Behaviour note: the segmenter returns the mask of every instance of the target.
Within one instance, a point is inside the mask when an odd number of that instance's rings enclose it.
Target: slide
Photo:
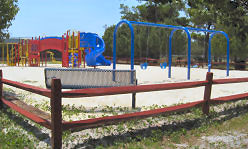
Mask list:
[[[104,58],[105,57],[101,54],[104,52],[105,48],[105,44],[102,38],[97,35],[98,34],[88,33],[83,33],[82,36],[80,34],[80,42],[85,42],[82,44],[86,45],[87,43],[87,49],[85,50],[86,54],[85,59],[88,67],[89,66],[109,66],[111,65],[111,61]]]

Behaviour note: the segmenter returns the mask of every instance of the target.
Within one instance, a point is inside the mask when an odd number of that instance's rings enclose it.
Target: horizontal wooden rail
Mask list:
[[[158,91],[167,90],[180,89],[197,87],[204,86],[209,82],[207,81],[198,81],[194,82],[187,82],[175,83],[157,84],[147,85],[129,86],[116,87],[104,88],[99,88],[81,89],[67,91],[63,91],[62,93],[62,97],[67,98],[86,97],[96,96],[113,95],[121,94],[134,93],[145,92]]]
[[[32,92],[33,93],[39,94],[40,95],[45,96],[49,98],[51,97],[51,91],[47,89],[42,88],[35,86],[22,83],[18,82],[5,79],[2,79],[2,83],[15,87],[21,89]]]
[[[248,82],[248,78],[233,78],[229,79],[217,79],[213,80],[213,84],[222,84],[237,83]]]
[[[211,99],[210,102],[212,104],[216,104],[230,101],[234,101],[247,98],[248,97],[248,93],[240,93],[242,94],[237,94],[233,95],[220,97]]]
[[[68,130],[68,129],[72,130],[77,129],[83,130],[82,129],[94,128],[96,127],[110,125],[125,121],[131,120],[134,119],[141,119],[153,116],[155,116],[163,114],[168,114],[174,112],[178,112],[182,111],[198,106],[202,104],[203,100],[201,101],[193,102],[176,106],[169,107],[151,110],[139,112],[137,112],[126,114],[113,116],[109,116],[98,118],[90,119],[86,120],[82,120],[70,122],[63,122],[63,130]]]
[[[12,102],[3,98],[2,99],[3,103],[10,107],[12,109],[26,117],[35,122],[49,129],[51,129],[51,122],[48,120],[44,119],[40,117],[35,114],[31,113],[34,111],[31,112],[24,109],[19,106],[18,106]]]

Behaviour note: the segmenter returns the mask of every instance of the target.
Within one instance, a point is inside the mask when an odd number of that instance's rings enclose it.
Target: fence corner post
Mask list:
[[[2,71],[0,68],[0,109],[4,108],[3,107],[3,103],[2,99],[3,95],[3,85],[2,81],[3,75],[2,76]]]
[[[58,149],[62,148],[62,100],[61,83],[60,79],[52,79],[51,84],[51,96],[50,100],[51,110],[51,145],[53,149]]]
[[[204,95],[204,102],[202,107],[202,111],[203,113],[208,115],[209,113],[209,102],[211,97],[211,93],[213,80],[213,73],[211,72],[207,72],[206,79],[207,82],[208,80],[208,84],[205,86]]]

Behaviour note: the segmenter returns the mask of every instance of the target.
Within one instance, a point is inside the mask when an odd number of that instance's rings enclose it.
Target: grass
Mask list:
[[[160,127],[155,127],[148,130],[142,130],[141,132],[134,134],[129,134],[129,137],[124,137],[121,139],[116,139],[113,144],[107,145],[100,145],[96,147],[99,148],[157,148],[205,148],[228,148],[240,140],[234,140],[233,144],[227,144],[221,141],[217,141],[214,143],[201,139],[206,136],[231,135],[235,136],[238,133],[243,134],[247,134],[248,130],[247,124],[248,122],[248,112],[247,105],[243,106],[229,109],[226,111],[222,111],[221,113],[217,113],[213,111],[211,113],[207,118],[203,116],[199,119],[188,120],[181,123],[177,123],[173,126],[167,125]],[[240,143],[239,146],[235,146],[232,148],[247,148],[248,141],[248,137],[247,135],[242,139],[246,139],[246,142]],[[236,114],[232,115],[233,111],[241,110]],[[222,112],[224,112],[226,116],[222,116]]]
[[[35,137],[39,135],[39,134],[34,135],[34,130],[38,133],[41,131],[36,131],[37,129],[33,123],[26,119],[21,116],[12,110],[7,108],[5,108],[0,111],[0,138],[0,149],[11,148],[9,149],[16,148],[24,149],[29,148],[34,148],[35,146],[39,146],[39,144],[40,140],[44,139],[43,142],[49,136],[42,134],[38,137]]]
[[[163,115],[151,118],[147,118],[142,120],[135,120],[110,126],[105,126],[98,128],[85,130],[78,132],[73,132],[67,131],[63,133],[63,148],[70,148],[125,148],[177,148],[226,148],[232,145],[237,148],[234,144],[238,144],[240,148],[247,148],[248,140],[248,136],[242,134],[247,134],[248,130],[247,124],[248,122],[248,104],[247,100],[237,101],[238,102],[227,103],[222,105],[212,106],[210,111],[210,115],[206,116],[202,114],[201,109],[195,108],[189,111],[167,115]],[[10,109],[6,107],[0,111],[0,148],[50,148],[50,130],[42,127],[36,124]],[[167,106],[162,106],[154,105],[133,110],[128,107],[108,107],[110,106],[87,108],[82,106],[80,107],[65,105],[63,107],[63,119],[70,121],[78,117],[87,119],[90,118],[134,112],[135,111],[153,109]],[[217,141],[213,142],[207,138],[212,137],[213,136],[238,138],[232,141],[233,144],[229,144],[223,141]],[[44,102],[40,103],[30,103],[43,110],[49,112],[50,110],[49,102]],[[26,97],[22,95],[21,99],[26,99]],[[31,102],[33,100],[27,100],[27,102]],[[12,90],[7,91],[12,92]]]

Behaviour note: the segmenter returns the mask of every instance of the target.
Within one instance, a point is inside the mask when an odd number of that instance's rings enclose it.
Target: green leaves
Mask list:
[[[9,36],[8,31],[7,29],[12,25],[11,22],[12,21],[19,10],[18,6],[17,5],[18,0],[0,0],[0,40]]]

